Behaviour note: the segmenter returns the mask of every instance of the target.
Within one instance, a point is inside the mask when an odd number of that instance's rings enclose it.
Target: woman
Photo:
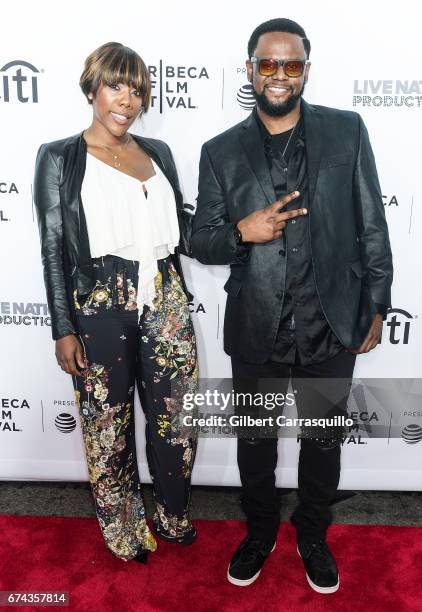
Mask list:
[[[106,43],[88,56],[79,84],[93,110],[91,127],[77,135],[41,146],[37,156],[34,189],[42,249],[45,282],[58,363],[63,370],[72,375],[79,407],[90,479],[100,526],[107,546],[118,557],[146,562],[147,552],[156,550],[156,541],[146,523],[137,466],[133,409],[135,382],[146,418],[146,450],[156,506],[153,522],[154,533],[167,541],[191,544],[197,535],[189,517],[190,479],[196,448],[195,438],[181,426],[181,393],[194,391],[198,378],[195,338],[188,307],[188,298],[178,253],[189,254],[189,216],[184,210],[176,170],[170,149],[164,142],[132,135],[127,131],[139,115],[149,108],[151,87],[148,71],[142,59],[132,50],[118,43]]]

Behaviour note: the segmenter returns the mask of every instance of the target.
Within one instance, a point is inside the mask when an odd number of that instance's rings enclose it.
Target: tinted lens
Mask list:
[[[276,73],[278,69],[278,63],[276,60],[270,59],[263,59],[259,61],[258,68],[259,73],[264,76],[268,76],[272,75]]]
[[[283,68],[286,75],[286,76],[294,78],[294,77],[298,77],[302,75],[304,65],[303,62],[296,60],[292,60],[290,61],[286,61],[284,64]]]

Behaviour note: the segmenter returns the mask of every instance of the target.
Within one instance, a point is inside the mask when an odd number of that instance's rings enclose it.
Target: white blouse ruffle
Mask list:
[[[170,183],[156,163],[151,159],[156,174],[145,181],[141,181],[110,166],[88,153],[85,173],[81,194],[87,225],[91,256],[97,258],[108,254],[139,262],[139,271],[137,301],[140,316],[145,304],[151,307],[155,294],[155,277],[158,271],[157,260],[162,259],[173,253],[179,242],[179,228],[174,193]],[[147,198],[144,193],[143,185],[147,191]]]

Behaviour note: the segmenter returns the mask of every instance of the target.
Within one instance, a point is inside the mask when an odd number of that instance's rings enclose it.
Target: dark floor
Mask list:
[[[24,482],[0,481],[0,514],[29,515],[94,516],[95,513],[88,483]],[[422,526],[422,492],[358,491],[359,492],[339,491],[337,500],[333,505],[334,522],[354,524],[378,524]],[[209,519],[244,519],[239,502],[239,487],[216,487],[194,486],[192,494],[192,518]],[[282,520],[288,520],[297,500],[296,490],[280,489],[282,512]],[[151,485],[144,485],[143,489],[148,516],[151,516],[153,510]]]

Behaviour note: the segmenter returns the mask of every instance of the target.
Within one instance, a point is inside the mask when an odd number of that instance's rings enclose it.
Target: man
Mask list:
[[[262,389],[263,381],[279,379],[279,390],[287,391],[287,380],[292,379],[299,416],[331,417],[345,415],[356,355],[376,348],[390,301],[392,261],[385,215],[374,159],[365,127],[359,114],[308,104],[301,98],[310,71],[310,43],[302,27],[287,19],[275,19],[257,26],[248,43],[247,75],[255,93],[256,107],[249,118],[204,144],[201,155],[198,205],[193,229],[192,254],[203,264],[231,264],[231,273],[224,289],[228,292],[224,330],[224,350],[231,356],[235,391],[256,391]],[[326,531],[332,519],[329,507],[335,496],[340,476],[340,451],[344,428],[334,426],[330,428],[302,428],[298,472],[299,504],[291,518],[296,528],[298,548],[310,586],[320,593],[332,593],[339,588],[339,573],[333,556],[326,543]],[[248,535],[233,556],[228,571],[229,582],[246,586],[256,580],[269,553],[274,549],[280,518],[274,471],[277,463],[277,437],[262,437],[254,431],[253,436],[238,439],[238,462],[242,486],[242,505],[247,517]]]

